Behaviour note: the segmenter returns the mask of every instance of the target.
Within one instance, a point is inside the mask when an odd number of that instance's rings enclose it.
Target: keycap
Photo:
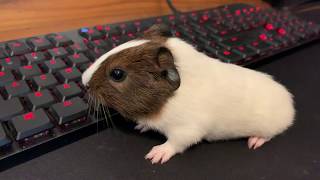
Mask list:
[[[48,116],[43,109],[40,109],[33,112],[29,112],[19,116],[13,118],[10,122],[15,130],[15,140],[19,141],[28,137],[38,134],[42,132],[50,129],[54,126],[51,122]]]
[[[225,62],[230,63],[236,63],[241,60],[243,59],[240,55],[233,52],[231,51],[226,50],[222,51],[218,51],[217,56],[220,59]]]
[[[31,51],[28,46],[24,43],[20,41],[11,41],[6,44],[6,47],[8,51],[10,56],[14,56],[21,55],[27,53],[29,53]]]
[[[58,71],[57,75],[58,77],[61,81],[66,83],[72,81],[80,81],[81,79],[81,72],[75,67],[70,67],[72,68],[68,68]]]
[[[8,84],[4,86],[4,92],[5,96],[7,99],[11,99],[13,97],[21,97],[25,95],[26,94],[31,91],[31,90],[26,82],[27,81],[22,80],[20,81],[14,81],[9,84]]]
[[[83,37],[89,40],[92,40],[101,39],[103,36],[100,32],[95,29],[91,28],[82,28],[79,30],[79,34]]]
[[[79,66],[86,63],[88,63],[91,61],[82,53],[78,54],[75,54],[68,56],[66,61],[69,66]]]
[[[242,53],[242,57],[245,58],[251,57],[257,55],[257,54],[253,49],[249,48],[245,45],[241,45],[234,48],[236,49],[236,50],[241,52]]]
[[[47,88],[49,88],[56,85],[57,83],[58,85],[58,83],[57,79],[52,75],[54,74],[46,73],[48,74],[43,74],[39,76],[36,76],[32,78],[32,84],[35,89],[39,91],[39,90]]]
[[[13,116],[21,114],[25,111],[24,110],[23,106],[20,101],[19,98],[13,98],[9,100],[0,101],[0,121],[5,121],[10,120]]]
[[[1,87],[15,80],[15,78],[11,71],[9,70],[3,70],[5,71],[0,71],[0,87]]]
[[[267,51],[270,50],[270,49],[272,45],[269,43],[262,41],[255,41],[251,43],[247,46],[251,48],[259,54],[263,54]]]
[[[92,65],[91,61],[90,63],[82,64],[83,65],[79,66],[79,70],[82,72],[83,72]]]
[[[11,140],[7,135],[2,125],[0,123],[0,149],[4,149],[2,148],[9,146],[7,145],[11,144],[12,141]]]
[[[20,58],[16,56],[12,57],[8,57],[3,59],[0,59],[0,64],[2,68],[2,70],[7,69],[18,69],[22,64],[22,62]]]
[[[76,54],[83,53],[87,52],[88,50],[87,46],[81,43],[75,43],[72,45],[68,47],[69,51],[71,51],[71,52]]]
[[[4,48],[0,47],[0,59],[3,58],[7,57],[7,54]]]
[[[20,79],[25,80],[25,79],[29,79],[33,76],[36,76],[41,74],[42,73],[40,69],[37,65],[33,64],[34,65],[26,65],[19,68],[18,71]]]
[[[26,41],[32,49],[33,51],[37,51],[53,48],[53,46],[50,42],[50,41],[44,38],[38,37],[35,37],[27,39],[27,41]]]
[[[31,52],[33,53],[29,53],[25,55],[25,57],[27,60],[27,64],[38,64],[43,63],[46,59],[47,61],[47,57],[46,57],[44,52]]]
[[[60,34],[50,34],[46,36],[56,47],[65,46],[73,44],[73,41],[65,36]]]
[[[80,96],[83,95],[81,88],[74,82],[69,82],[71,83],[67,83],[56,86],[55,94],[60,101],[66,101],[64,100],[69,99],[76,96]]]
[[[65,48],[61,47],[57,47],[59,48],[55,48],[48,50],[49,54],[53,59],[66,57],[68,54],[68,53]]]
[[[45,89],[44,90],[33,92],[28,94],[25,99],[26,100],[26,104],[28,108],[32,111],[33,111],[39,108],[48,108],[51,104],[55,103],[55,99],[52,94],[51,94],[49,90]]]
[[[99,48],[109,50],[112,48],[112,44],[108,43],[107,41],[101,40],[92,40],[94,41],[90,41],[88,44],[88,47],[93,49],[95,48]]]
[[[57,59],[52,59],[49,61],[45,61],[43,65],[43,68],[45,72],[52,73],[57,72],[58,70],[66,68],[66,65],[64,61],[59,58]]]
[[[88,105],[84,103],[84,102],[80,97],[76,97],[69,100],[52,105],[50,109],[54,118],[58,123],[60,125],[86,116],[87,114]]]

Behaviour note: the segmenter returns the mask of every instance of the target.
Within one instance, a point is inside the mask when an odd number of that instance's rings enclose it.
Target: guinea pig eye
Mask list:
[[[117,82],[121,82],[125,80],[126,76],[126,72],[124,70],[120,69],[112,69],[110,73],[110,76],[113,81]]]

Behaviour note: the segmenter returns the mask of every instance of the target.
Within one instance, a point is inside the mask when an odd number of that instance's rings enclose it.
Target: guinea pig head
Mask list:
[[[174,62],[174,58],[170,50],[164,46],[162,42],[150,40],[143,40],[141,39],[128,42],[119,46],[102,56],[84,72],[82,79],[83,83],[88,89],[88,93],[103,105],[108,106],[115,109],[125,117],[132,119],[137,119],[140,117],[146,117],[154,115],[160,112],[162,107],[180,86],[180,77]]]

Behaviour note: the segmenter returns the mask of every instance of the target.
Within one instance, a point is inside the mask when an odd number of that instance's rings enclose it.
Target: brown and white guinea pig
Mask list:
[[[198,51],[192,46],[180,39],[173,37],[166,37],[162,26],[154,26],[145,33],[143,38],[130,41],[116,47],[99,58],[84,72],[82,78],[83,84],[87,86],[89,94],[101,100],[101,104],[114,108],[125,117],[131,119],[137,123],[136,128],[143,132],[150,129],[158,131],[167,137],[167,141],[160,145],[154,146],[145,158],[150,159],[152,163],[165,162],[177,153],[181,153],[190,146],[199,142],[204,139],[211,141],[248,137],[248,147],[255,149],[284,131],[293,124],[295,112],[292,96],[285,87],[274,80],[269,75],[236,65],[224,63],[210,57]]]

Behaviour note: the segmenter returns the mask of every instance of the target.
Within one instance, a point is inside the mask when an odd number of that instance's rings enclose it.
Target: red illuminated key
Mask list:
[[[279,28],[277,31],[279,35],[286,35],[286,30],[283,28]]]
[[[43,65],[43,70],[44,68],[45,72],[53,73],[58,71],[59,70],[64,69],[66,66],[65,62],[59,58],[57,59],[52,59],[48,61],[45,61]]]
[[[27,81],[22,80],[20,81],[14,81],[9,84],[5,85],[4,90],[5,95],[7,99],[12,99],[10,98],[15,97],[19,96],[20,97],[25,95],[26,93],[30,92],[30,89],[26,82]]]
[[[265,29],[270,30],[274,30],[274,28],[273,24],[268,23],[268,24],[265,25]]]
[[[0,59],[0,64],[2,68],[2,70],[7,69],[18,69],[21,65],[21,59],[19,57],[15,56],[13,57],[9,57],[2,59]]]
[[[15,56],[20,55],[27,53],[31,51],[27,46],[25,43],[18,41],[10,41],[12,42],[8,42],[6,46],[9,51],[9,53],[11,56]]]
[[[60,34],[50,34],[46,36],[56,47],[65,46],[73,44],[73,41],[65,36]]]
[[[51,94],[49,90],[45,89],[45,90],[33,92],[28,94],[26,97],[26,103],[29,109],[34,111],[35,109],[42,108],[46,108],[48,107],[55,102],[55,100],[53,96]]]
[[[88,63],[91,61],[82,53],[78,54],[76,54],[68,56],[67,60],[67,64],[71,66],[79,66],[86,63]]]
[[[9,124],[15,131],[15,139],[18,141],[22,140],[26,138],[30,138],[30,139],[35,138],[37,137],[31,137],[45,131],[50,130],[53,126],[48,116],[43,109],[40,109],[33,112],[29,112],[25,114],[15,117],[12,120]]]
[[[61,125],[68,122],[79,119],[80,118],[85,118],[85,117],[87,113],[88,106],[81,98],[77,97],[76,97],[69,100],[52,105],[50,109],[55,119],[58,123],[60,125]]]
[[[36,76],[41,74],[41,71],[39,67],[35,64],[31,65],[28,65],[20,67],[18,70],[20,78],[24,80],[27,79],[31,78],[32,76]]]
[[[31,38],[27,39],[27,43],[31,46],[34,51],[38,51],[52,48],[54,46],[46,39],[38,37],[33,37],[35,38]]]
[[[57,83],[58,85],[58,82],[54,76],[52,74],[48,73],[49,74],[45,74],[38,76],[36,76],[32,78],[32,85],[38,90],[44,89],[45,88],[49,88],[56,85]]]
[[[7,70],[3,71],[0,71],[0,87],[1,87],[15,80],[14,76],[11,71]]]
[[[28,64],[42,63],[44,60],[48,59],[47,58],[44,53],[45,52],[31,52],[33,53],[26,54],[25,56],[26,60],[27,58]]]
[[[62,47],[57,47],[59,48],[55,48],[48,50],[48,51],[50,55],[53,59],[66,57],[68,54],[68,52]]]
[[[60,85],[56,87],[56,89],[55,93],[59,100],[63,101],[67,99],[69,99],[76,96],[80,96],[83,95],[82,91],[78,85],[74,82],[70,82],[70,83]]]
[[[60,80],[64,82],[67,83],[65,82],[76,81],[80,81],[81,79],[81,72],[75,67],[71,67],[73,68],[68,68],[58,71],[57,75],[59,79],[62,79]]]

